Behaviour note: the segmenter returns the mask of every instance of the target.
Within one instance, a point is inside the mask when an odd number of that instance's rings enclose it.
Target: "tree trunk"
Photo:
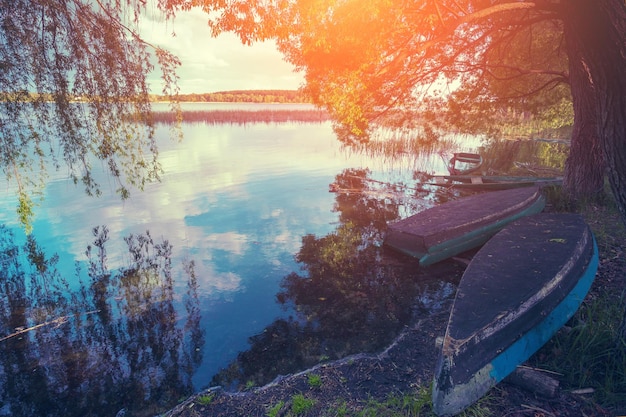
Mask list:
[[[569,77],[574,109],[574,122],[572,134],[570,152],[566,161],[563,184],[564,191],[573,199],[586,198],[593,198],[602,193],[604,186],[605,164],[604,156],[598,134],[596,110],[596,92],[587,70],[588,66],[582,54],[582,46],[574,23],[569,19],[565,19],[565,34],[569,65]]]
[[[598,128],[607,164],[610,185],[625,223],[626,223],[626,3],[622,0],[597,0],[591,2],[600,15],[601,20],[600,43],[599,48],[592,48],[594,62],[590,66],[593,80],[597,90]]]
[[[571,0],[564,4],[567,9],[564,21],[567,41],[572,40],[578,48],[580,60],[577,64],[583,67],[593,87],[593,100],[595,104],[596,126],[606,165],[610,184],[623,220],[626,224],[626,3],[622,0]],[[586,93],[572,89],[575,102],[586,98]],[[587,152],[593,152],[592,148]]]
[[[624,223],[626,224],[626,2],[622,0],[569,0],[577,10],[572,10],[572,19],[578,31],[578,37],[582,42],[581,53],[588,65],[589,75],[596,92],[595,96],[598,132],[607,166],[609,181]],[[618,331],[623,335],[626,328],[626,309]]]

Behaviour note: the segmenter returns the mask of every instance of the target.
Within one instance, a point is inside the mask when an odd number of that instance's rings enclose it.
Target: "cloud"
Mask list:
[[[208,26],[206,13],[198,9],[179,13],[173,22],[166,22],[153,15],[147,15],[141,23],[140,30],[146,40],[173,53],[181,59],[182,65],[177,71],[180,77],[179,84],[182,93],[198,93],[231,90],[260,89],[298,89],[304,81],[303,74],[294,72],[294,66],[285,62],[274,41],[259,42],[251,46],[243,45],[237,36],[231,33],[224,33],[216,38],[212,37]],[[149,77],[153,91],[160,91],[160,72],[157,70]]]

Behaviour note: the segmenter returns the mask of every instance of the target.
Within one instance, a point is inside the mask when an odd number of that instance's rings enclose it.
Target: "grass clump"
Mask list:
[[[268,417],[277,417],[285,404],[284,401],[279,401],[278,403],[268,409],[268,411],[266,415]]]
[[[211,404],[214,398],[214,394],[212,392],[211,394],[207,394],[201,395],[197,397],[196,402],[200,405],[205,406]]]
[[[307,398],[301,394],[297,394],[292,397],[292,403],[290,415],[294,416],[303,415],[312,409],[316,402],[314,399]]]
[[[322,380],[320,375],[316,374],[309,374],[307,379],[308,385],[312,388],[320,388],[322,384]]]
[[[385,401],[369,400],[363,407],[358,410],[350,407],[343,401],[335,404],[327,410],[321,415],[331,417],[431,417],[436,417],[432,410],[432,403],[431,394],[432,386],[423,386],[418,388],[418,391],[410,394],[406,394],[390,395]],[[487,395],[459,415],[462,417],[485,417],[493,415],[490,410],[490,406],[492,399],[490,395]]]
[[[435,416],[429,412],[431,406],[430,391],[424,388],[420,388],[417,395],[408,394],[397,396],[396,395],[390,396],[385,402],[370,401],[362,411],[357,414],[358,417],[400,417]]]
[[[350,415],[350,410],[345,400],[340,400],[329,410],[328,414],[324,414],[324,416],[341,417],[347,417],[352,415],[351,413]]]
[[[432,407],[432,398],[431,396],[432,386],[425,387],[420,387],[416,394],[414,395],[391,396],[385,403],[386,406],[399,411],[406,416],[417,416],[424,415],[424,412]]]

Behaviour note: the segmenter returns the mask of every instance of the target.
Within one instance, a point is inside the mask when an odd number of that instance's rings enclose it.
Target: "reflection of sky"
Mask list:
[[[85,248],[93,240],[92,227],[103,224],[109,227],[109,268],[118,268],[126,262],[124,235],[149,231],[155,240],[167,239],[174,247],[173,265],[180,267],[185,259],[195,260],[202,313],[202,325],[206,332],[204,361],[193,380],[198,387],[207,384],[214,373],[247,346],[247,338],[260,331],[282,312],[274,301],[279,282],[286,275],[299,269],[293,258],[305,234],[325,235],[334,229],[337,216],[332,210],[335,195],[328,192],[328,186],[344,168],[381,168],[385,163],[362,156],[342,152],[329,124],[284,124],[219,125],[193,124],[183,125],[184,141],[176,144],[167,138],[169,127],[160,127],[156,133],[160,139],[160,160],[165,171],[161,182],[149,185],[144,192],[134,192],[128,201],[122,202],[112,193],[116,186],[107,178],[102,179],[103,197],[90,198],[68,180],[58,176],[46,187],[44,203],[35,210],[34,234],[43,248],[60,255],[60,269],[70,278],[74,276],[74,262],[85,261]],[[9,188],[0,213],[0,220],[15,228],[18,235],[22,234],[15,223],[15,200]],[[175,284],[181,300],[186,290],[185,281]]]
[[[202,324],[206,331],[205,362],[197,373],[196,385],[208,384],[208,379],[246,346],[248,337],[260,331],[283,311],[274,303],[279,281],[287,274],[298,269],[292,257],[300,246],[301,237],[306,233],[325,234],[332,230],[337,215],[331,211],[335,195],[328,192],[328,185],[345,165],[345,158],[340,154],[329,124],[252,124],[247,126],[194,124],[184,126],[184,141],[179,144],[167,139],[169,127],[158,128],[157,136],[162,137],[159,157],[165,171],[161,182],[149,185],[144,192],[135,192],[123,203],[113,192],[115,185],[107,178],[102,179],[103,197],[90,198],[58,173],[44,191],[45,201],[36,210],[34,234],[43,249],[60,254],[59,268],[69,278],[74,277],[74,262],[84,262],[86,246],[93,241],[92,227],[104,224],[109,228],[109,268],[118,268],[126,263],[124,236],[149,230],[155,240],[167,239],[174,247],[173,265],[180,266],[185,258],[195,260],[203,319]],[[15,221],[15,200],[8,188],[0,219],[22,234]],[[184,281],[176,284],[182,300],[186,288]]]

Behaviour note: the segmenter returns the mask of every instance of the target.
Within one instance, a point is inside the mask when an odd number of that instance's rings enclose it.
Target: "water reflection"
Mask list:
[[[342,171],[331,184],[330,189],[335,194],[334,211],[338,213],[338,225],[334,231],[321,237],[311,234],[305,235],[296,257],[304,273],[290,273],[281,281],[281,289],[277,295],[278,301],[296,313],[292,317],[276,320],[261,333],[249,339],[250,347],[213,378],[212,384],[235,390],[267,383],[277,376],[297,372],[325,360],[340,358],[352,353],[377,351],[388,344],[413,317],[427,317],[441,307],[441,303],[453,296],[455,283],[462,274],[463,266],[449,262],[426,269],[418,268],[417,262],[404,257],[398,258],[381,248],[382,236],[389,222],[458,197],[461,192],[440,188],[434,189],[424,185],[432,180],[432,173],[415,168],[410,183],[381,181],[371,177],[371,171],[365,168],[350,168]],[[481,151],[489,162],[485,165],[490,172],[513,173],[517,170],[531,169],[533,174],[540,170],[560,171],[564,158],[566,145],[536,142],[506,142],[494,141],[485,143]],[[402,155],[405,148],[394,145]],[[383,147],[375,152],[385,152]]]
[[[339,213],[339,223],[335,231],[322,237],[310,234],[303,237],[301,247],[296,257],[304,273],[291,273],[283,279],[277,298],[281,304],[291,307],[297,313],[288,319],[277,319],[260,334],[250,338],[251,348],[239,354],[237,359],[215,376],[211,383],[233,389],[242,389],[248,386],[265,384],[280,374],[286,374],[301,370],[325,360],[340,358],[352,353],[377,351],[388,344],[416,315],[429,315],[440,307],[440,302],[453,295],[453,285],[448,282],[459,278],[462,268],[454,264],[442,265],[448,280],[441,280],[440,273],[418,269],[417,263],[405,258],[399,259],[385,252],[380,245],[387,222],[397,219],[400,206],[406,202],[397,196],[407,191],[402,187],[370,179],[367,170],[347,169],[335,178],[335,184],[343,191],[337,192],[334,210]]]
[[[0,334],[0,368],[2,413],[17,416],[63,416],[114,415],[122,410],[133,416],[153,415],[174,404],[182,397],[192,392],[191,376],[200,363],[204,336],[200,328],[196,278],[193,263],[189,261],[184,267],[187,292],[185,296],[186,322],[180,327],[174,305],[171,246],[167,241],[155,242],[149,232],[127,236],[128,265],[118,270],[108,270],[107,261],[108,230],[105,226],[94,228],[94,243],[87,247],[88,266],[84,272],[77,264],[76,277],[82,283],[80,291],[71,291],[68,282],[57,268],[58,255],[48,257],[31,234],[24,245],[17,244],[12,232],[3,226],[0,230],[0,258],[3,264],[0,273]]]
[[[430,141],[392,139],[387,146],[380,144],[367,150],[340,148],[329,124],[286,124],[223,125],[184,124],[185,141],[178,145],[162,140],[160,157],[166,172],[161,183],[151,185],[122,204],[116,198],[84,199],[60,173],[46,186],[46,199],[35,222],[35,239],[2,229],[0,247],[1,274],[0,321],[0,351],[0,414],[29,415],[112,415],[125,408],[128,415],[154,415],[187,394],[211,384],[211,377],[249,346],[245,341],[253,334],[251,349],[238,355],[236,373],[223,372],[215,379],[225,385],[260,384],[280,373],[286,373],[351,352],[378,350],[415,314],[428,315],[440,300],[449,297],[456,272],[451,265],[439,278],[432,269],[425,272],[409,261],[395,258],[379,247],[386,223],[457,196],[456,191],[426,188],[432,174],[445,172],[445,158],[438,156]],[[14,206],[9,197],[0,219],[10,226],[14,215]],[[108,226],[95,228],[90,239],[94,218]],[[294,253],[304,270],[295,274]],[[284,310],[273,303],[278,291]],[[328,184],[336,184],[337,192],[328,193]],[[458,144],[448,150],[469,150]],[[416,151],[418,145],[426,148],[425,155]],[[158,128],[157,135],[167,131],[167,127]]]

